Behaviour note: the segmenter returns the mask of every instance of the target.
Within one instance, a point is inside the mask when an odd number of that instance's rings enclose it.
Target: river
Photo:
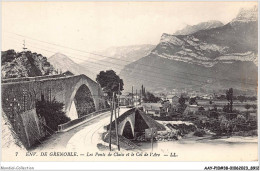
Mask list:
[[[174,161],[258,161],[258,137],[241,137],[237,136],[235,137],[224,137],[216,139],[199,137],[201,138],[196,137],[184,138],[180,140],[174,141],[160,141],[154,142],[153,148],[153,152],[159,152],[168,155],[175,153],[178,157],[175,157]],[[144,151],[151,152],[151,142],[141,142],[143,143],[138,143]]]

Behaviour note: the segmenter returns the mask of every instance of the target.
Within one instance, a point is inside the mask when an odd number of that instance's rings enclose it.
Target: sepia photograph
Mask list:
[[[258,1],[181,1],[139,2],[135,1],[107,2],[27,1],[2,1],[1,17],[1,160],[7,162],[40,162],[125,161],[218,162],[259,162],[258,153]],[[257,165],[246,170],[259,170]]]

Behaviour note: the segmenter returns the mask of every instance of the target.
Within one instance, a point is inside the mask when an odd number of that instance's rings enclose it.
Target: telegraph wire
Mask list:
[[[187,84],[185,85],[190,85],[191,83],[184,82],[177,80],[170,79],[166,80],[168,79],[162,79],[164,78],[157,77],[153,75],[149,75],[151,77],[152,77],[163,80],[165,83],[165,81],[169,81],[169,83],[173,83],[173,81],[177,81],[178,83]],[[45,51],[53,53],[57,53],[54,51],[52,51],[45,49],[30,45],[31,47]],[[88,62],[98,65],[103,65],[101,66],[110,67],[107,65],[98,63],[90,61]],[[97,69],[97,66],[93,67],[95,66],[87,66],[95,69]],[[136,78],[137,77],[130,76],[128,75],[124,77]],[[201,86],[203,85],[193,84],[190,86]],[[190,79],[188,80],[193,81],[199,82],[201,81],[194,80],[190,80]],[[67,56],[71,58],[75,58],[77,57],[73,57],[68,55]],[[79,58],[78,58],[77,59],[84,61],[86,60]],[[148,80],[144,78],[142,78],[144,80],[151,81],[153,80]],[[150,71],[143,70],[149,73],[150,74]],[[120,69],[122,68],[115,67],[114,68]],[[153,83],[157,83],[159,82],[153,81]],[[98,68],[102,68],[99,66],[98,66]],[[157,74],[159,73],[154,73]],[[207,82],[202,82],[205,83]],[[103,67],[102,69],[104,69]]]
[[[55,53],[58,51],[52,51],[38,47],[33,45],[28,45],[30,46],[37,49],[43,50],[49,52]],[[178,78],[185,80],[187,80],[187,78],[168,74],[164,74],[164,76],[169,76],[169,78],[175,77]],[[200,83],[208,84],[210,83],[202,81],[190,79],[188,80]],[[143,69],[143,71],[144,71],[150,74],[150,73],[159,74],[160,74],[160,73],[148,70]],[[84,59],[78,58],[73,56],[67,55],[65,55],[71,58],[77,59],[83,61],[87,61]],[[88,63],[94,63],[92,64],[102,65],[107,67],[107,65],[102,64],[91,61],[88,61]],[[114,63],[107,61],[106,62],[106,63],[110,63],[111,64],[125,66],[125,65]],[[80,56],[87,57],[87,56],[80,55],[76,54],[76,55]],[[122,68],[115,67],[115,68],[120,69]],[[133,71],[135,70],[133,69],[129,69]],[[180,81],[178,80],[172,80],[175,81]],[[89,58],[94,59],[94,58],[89,57]],[[156,77],[154,78],[158,78],[160,77]],[[189,84],[191,83],[186,83]],[[129,70],[128,68],[127,70]]]
[[[98,56],[100,56],[106,58],[128,62],[132,63],[131,62],[133,61],[129,61],[124,59],[119,59],[114,57],[103,55],[98,54],[91,52],[85,51],[78,49],[73,48],[58,44],[45,41],[44,41],[27,36],[26,36],[19,34],[7,31],[3,31],[20,37],[22,37],[27,38],[32,40],[37,41],[48,44],[64,48],[76,51],[93,55]],[[181,72],[177,72],[173,70],[169,69],[166,70],[170,70],[175,72],[178,73],[179,73],[191,75],[202,77],[214,79],[225,81],[234,82],[242,83],[242,82],[234,80],[218,78],[216,76],[215,78],[203,75],[200,75],[191,73]],[[157,67],[152,65],[152,66],[145,64],[141,63],[140,65],[149,67],[153,67],[153,68],[165,70],[165,68],[163,68]],[[252,85],[256,85],[258,84],[251,83],[247,83],[245,84]]]
[[[169,75],[171,77],[176,77],[187,80],[187,79],[182,77],[174,76],[167,74],[164,75]],[[79,60],[86,61],[84,59],[78,58],[71,56],[69,57],[74,58]],[[202,82],[202,81],[195,80],[189,79],[190,80],[197,82]],[[256,85],[252,83],[247,83],[245,84],[252,85]],[[207,84],[211,84],[212,83],[204,82],[203,83]],[[86,56],[84,56],[92,59],[96,59],[94,58],[93,58]],[[121,65],[123,64],[118,64],[112,63],[113,64],[117,65]],[[46,49],[38,48],[39,49],[45,50],[46,52]],[[214,77],[208,77],[211,78],[216,79],[216,77],[212,78]],[[112,62],[107,61],[106,63],[110,63]],[[239,81],[235,81],[241,83],[241,84],[243,83]],[[83,56],[78,54],[76,55],[81,56]],[[158,74],[159,73],[153,72],[154,73]],[[231,80],[226,80],[229,81],[233,81]],[[149,73],[152,71],[148,71]],[[52,52],[55,53],[57,52]],[[221,79],[224,80],[226,79]],[[35,48],[37,48],[36,46]],[[51,52],[50,50],[49,52]]]
[[[178,81],[178,83],[181,83],[187,85],[189,84],[191,87],[198,87],[203,85],[198,85],[196,84],[195,86],[194,82],[192,85],[190,85],[191,83],[182,82],[178,80],[171,80],[174,81]],[[165,82],[166,81],[171,81],[167,84],[164,84],[160,82],[159,81],[159,85],[164,85],[169,86],[169,83],[173,83],[169,78],[169,80],[157,77],[154,78],[158,78],[161,79]],[[39,49],[49,52],[56,53],[56,50],[55,52],[53,51],[48,50],[41,48],[35,47],[37,46],[31,46],[37,49]],[[102,65],[106,67],[110,67],[106,65],[93,62],[88,61],[91,63],[99,65]],[[144,78],[141,79],[158,84],[158,82],[150,80],[148,80]],[[134,78],[136,77],[132,77],[128,75],[129,76],[125,76],[125,77],[130,78]],[[97,69],[97,67],[95,67],[87,66],[95,69]],[[84,61],[86,60],[79,58],[78,58],[77,59]],[[73,58],[77,58],[75,57],[69,56],[69,57]],[[122,68],[114,67],[120,69]],[[153,77],[155,76],[150,76]],[[209,84],[211,83],[206,83]],[[103,67],[102,69],[104,69]],[[146,71],[145,69],[144,71]],[[197,82],[199,82],[198,80]]]
[[[203,85],[199,85],[192,83],[194,84],[178,81],[180,80],[170,80],[169,78],[169,80],[158,77],[153,76],[149,76],[152,77],[158,78],[160,79],[164,81],[164,82],[169,81],[167,85],[167,83],[163,84],[162,82],[158,82],[150,80],[148,80],[144,78],[141,79],[148,81],[149,82],[150,82],[154,83],[158,85],[163,85],[170,86],[168,85],[173,83],[172,81],[177,81],[177,82],[182,84],[189,85],[192,87],[200,87]],[[31,46],[37,49],[40,49],[48,52],[55,53],[57,52],[55,51],[56,52],[48,50],[41,48],[37,48],[39,47]],[[102,64],[97,63],[89,61],[89,62],[94,64],[101,65],[106,66],[104,67],[109,67],[109,66]],[[131,78],[135,78],[137,77],[132,77],[128,75],[124,77]],[[95,69],[97,69],[97,67],[89,66],[87,66]],[[84,61],[86,60],[79,58],[78,58],[77,59]],[[77,58],[75,57],[69,56],[69,57],[73,58]],[[114,67],[120,69],[122,68]],[[101,68],[100,66],[98,67]],[[211,83],[206,83],[209,84]],[[103,67],[102,69],[104,69]],[[144,71],[146,71],[145,69]],[[199,82],[198,80],[197,82]]]
[[[192,83],[188,83],[177,80],[169,79],[169,80],[162,78],[151,75],[148,75],[151,77],[163,80],[164,81],[169,81],[169,83],[173,83],[173,81],[178,81],[178,83],[186,84],[187,85]],[[88,67],[96,69],[99,68],[104,69],[103,67],[99,66],[88,66]],[[93,62],[88,61],[91,63],[104,66],[106,67],[110,67],[106,65]],[[131,78],[135,78],[137,77],[127,75],[124,77]],[[154,83],[158,83],[158,82],[150,80],[148,80],[144,78],[141,79],[148,81],[152,81]],[[196,84],[191,85],[194,86],[201,86],[203,85]],[[121,69],[119,68],[114,66],[114,68]],[[67,56],[69,57],[73,58],[71,56]],[[193,81],[197,81],[195,80],[190,80]],[[147,71],[146,71],[146,72],[150,73]],[[43,50],[45,49],[40,49]],[[45,51],[47,51],[46,49]],[[50,50],[49,52],[51,52]],[[197,82],[199,82],[198,80]],[[140,76],[139,77],[140,79]]]

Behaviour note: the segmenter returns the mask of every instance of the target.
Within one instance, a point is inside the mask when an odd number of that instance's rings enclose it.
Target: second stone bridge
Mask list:
[[[117,120],[118,128],[118,133],[128,139],[132,139],[136,137],[139,133],[141,133],[145,132],[145,129],[151,128],[155,128],[159,131],[164,131],[165,129],[165,127],[159,123],[155,121],[155,120],[148,116],[140,110],[136,108],[134,108],[130,110],[119,116]],[[114,132],[115,128],[115,121],[113,121],[111,125],[112,126],[111,128]],[[107,131],[109,131],[110,128],[110,124],[106,126]]]

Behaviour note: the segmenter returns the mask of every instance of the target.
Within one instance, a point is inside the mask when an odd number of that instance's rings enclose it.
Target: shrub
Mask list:
[[[46,100],[38,101],[36,103],[36,113],[42,117],[44,117],[46,121],[46,125],[55,131],[58,130],[58,125],[65,123],[71,120],[67,117],[63,111],[63,108],[64,104],[59,102],[54,99],[51,101],[44,101]]]
[[[258,134],[257,130],[252,130],[248,131],[243,131],[235,132],[234,135],[237,136],[258,136]]]
[[[250,109],[251,107],[251,105],[247,104],[244,106],[246,110]]]
[[[250,106],[253,108],[254,109],[258,108],[257,107],[257,105],[254,104]]]
[[[194,132],[194,136],[203,137],[206,133],[203,129],[199,129]]]
[[[224,105],[223,108],[223,112],[229,113],[230,111],[229,103],[228,105]]]
[[[202,106],[198,108],[198,111],[205,111],[204,106],[203,108]]]

